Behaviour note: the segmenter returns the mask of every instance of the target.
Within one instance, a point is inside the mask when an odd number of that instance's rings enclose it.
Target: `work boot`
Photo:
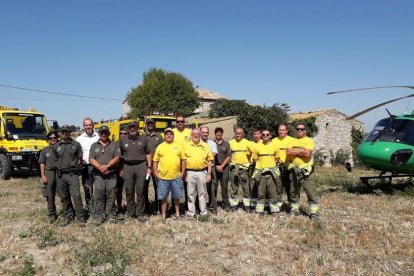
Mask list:
[[[64,227],[68,226],[71,222],[71,220],[69,219],[63,219],[61,223],[60,222],[59,227]]]
[[[50,224],[54,224],[56,222],[57,218],[57,216],[52,216],[48,218],[48,220]]]
[[[231,206],[231,212],[235,212],[239,209],[238,208],[237,206]]]
[[[264,217],[264,212],[261,212],[255,211],[255,214],[259,216],[260,217]]]
[[[318,220],[319,219],[319,215],[316,213],[311,213],[309,216],[310,219],[313,220]]]

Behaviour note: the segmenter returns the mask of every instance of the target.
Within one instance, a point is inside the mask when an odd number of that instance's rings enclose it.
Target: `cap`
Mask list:
[[[109,127],[105,125],[104,125],[100,126],[100,127],[98,131],[98,132],[102,132],[107,131],[105,132],[110,132]]]
[[[128,127],[131,126],[136,126],[137,128],[138,124],[136,121],[133,121],[129,123],[128,126]]]
[[[171,128],[166,128],[164,131],[164,135],[166,132],[170,132],[174,134],[173,129]]]
[[[148,124],[149,123],[155,123],[155,120],[152,118],[148,118],[150,119],[147,119],[146,123]]]
[[[61,125],[60,132],[67,131],[67,132],[71,132],[71,129],[69,125],[63,125],[62,127]]]

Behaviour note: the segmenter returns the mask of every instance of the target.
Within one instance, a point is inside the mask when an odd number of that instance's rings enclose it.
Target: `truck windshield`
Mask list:
[[[414,121],[407,119],[395,119],[387,118],[381,120],[378,122],[365,140],[366,141],[383,141],[401,143],[410,145],[414,145]]]
[[[47,123],[44,115],[25,113],[3,113],[3,125],[5,130],[5,134],[13,136],[13,139],[46,139],[46,132],[47,128],[46,127]]]

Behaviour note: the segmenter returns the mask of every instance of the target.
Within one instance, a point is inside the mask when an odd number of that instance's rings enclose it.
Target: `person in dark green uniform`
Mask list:
[[[157,146],[163,142],[163,138],[160,134],[155,132],[155,123],[154,119],[151,118],[146,121],[146,131],[145,135],[147,138],[150,148],[152,157],[154,156]],[[152,176],[147,179],[146,180],[145,192],[146,208],[146,213],[150,214],[151,209],[150,211],[149,196],[148,197],[149,189],[149,185],[150,181],[152,181],[154,189],[155,199],[155,212],[159,212],[159,204],[157,194],[157,187],[158,181],[156,177],[154,175],[154,169],[152,169]]]
[[[44,192],[44,196],[46,197],[49,222],[52,223],[56,222],[57,217],[55,201],[56,191],[57,193],[56,172],[56,156],[53,150],[53,146],[57,143],[58,135],[55,131],[50,131],[47,135],[49,145],[42,149],[40,153],[39,159],[40,169],[40,179],[43,186]]]
[[[145,184],[146,174],[150,175],[152,171],[152,164],[150,148],[146,136],[138,134],[138,126],[137,122],[131,122],[128,127],[128,136],[121,139],[120,144],[121,153],[123,160],[123,167],[120,174],[124,177],[124,184],[127,202],[127,217],[132,218],[137,216],[138,220],[142,222],[146,220],[145,209]]]
[[[116,223],[116,219],[115,196],[116,198],[117,167],[120,157],[119,142],[114,142],[109,140],[110,132],[108,126],[103,125],[99,129],[99,140],[91,145],[89,156],[89,162],[93,167],[94,181],[93,186],[94,184],[95,218],[96,221],[100,226],[107,218],[110,223]]]
[[[85,219],[83,205],[80,190],[79,176],[82,170],[82,148],[80,144],[72,139],[70,135],[71,131],[69,126],[65,125],[60,128],[61,140],[56,143],[53,148],[57,157],[57,186],[60,192],[62,205],[63,221],[60,226],[64,227],[70,224],[74,218],[74,213],[80,226],[85,226]]]

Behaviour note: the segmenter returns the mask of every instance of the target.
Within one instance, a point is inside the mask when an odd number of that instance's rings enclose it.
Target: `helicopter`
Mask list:
[[[411,114],[393,115],[386,109],[389,116],[378,121],[368,135],[359,146],[357,152],[359,158],[363,164],[370,168],[377,170],[381,172],[378,176],[360,177],[361,181],[367,184],[369,179],[378,179],[387,178],[391,181],[392,177],[409,177],[414,176],[414,109]],[[347,118],[348,120],[353,119],[382,106],[402,99],[414,97],[414,94],[413,94],[389,100],[378,104],[363,110]],[[327,95],[377,89],[394,88],[403,88],[414,89],[414,86],[382,86],[378,87],[372,87],[338,91],[328,92]]]

